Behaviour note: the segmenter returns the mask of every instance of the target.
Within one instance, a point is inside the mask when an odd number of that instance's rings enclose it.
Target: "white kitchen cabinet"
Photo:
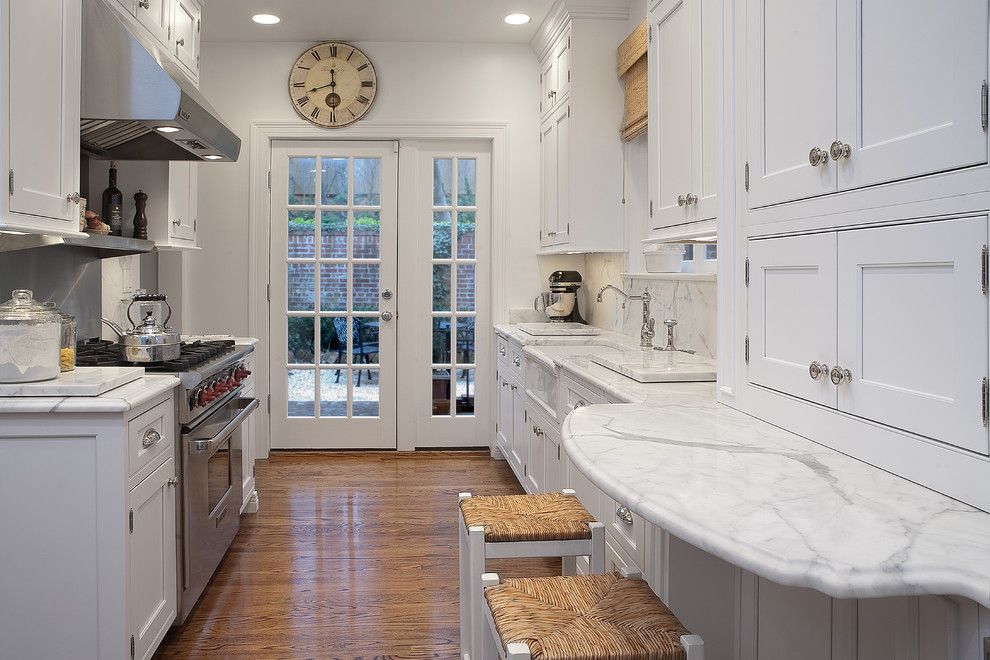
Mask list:
[[[513,431],[512,406],[512,392],[501,370],[497,374],[496,430],[496,446],[502,453],[504,458],[509,459],[509,455],[511,442],[510,438]]]
[[[831,660],[835,657],[832,651],[832,638],[833,622],[832,599],[820,592],[808,589],[785,587],[762,578],[757,578],[756,617],[756,653],[752,656],[742,655],[753,660]]]
[[[169,169],[169,177],[168,196],[169,200],[167,221],[169,244],[177,246],[195,245],[197,224],[198,206],[198,179],[197,164],[186,161],[170,161],[168,165]]]
[[[175,0],[138,0],[134,2],[129,2],[125,4],[134,15],[137,20],[159,43],[167,48],[171,48],[171,28]]]
[[[558,426],[556,424],[549,426],[545,429],[544,444],[544,492],[551,492],[559,491],[567,487],[566,482],[565,469],[563,461],[563,452]]]
[[[79,174],[81,55],[81,0],[37,0],[30,2],[6,2],[0,5],[4,43],[2,54],[4,88],[2,93],[5,118],[0,133],[8,180],[8,194],[0,205],[0,229],[34,233],[69,234],[79,233]]]
[[[612,52],[625,36],[626,21],[609,18],[571,18],[570,9],[565,8],[558,22],[543,31],[553,37],[534,46],[540,63],[541,81],[541,192],[539,241],[542,253],[573,252],[620,252],[625,250],[625,238],[622,223],[622,147],[616,133],[623,115],[623,93],[612,56],[603,57],[604,51]]]
[[[981,92],[988,73],[988,3],[984,0],[953,0],[950,12],[941,3],[916,0],[837,0],[837,42],[838,70],[836,104],[838,110],[836,139],[850,145],[850,155],[829,166],[837,169],[839,191],[970,166],[987,163],[987,129],[981,122]]]
[[[990,437],[987,430],[988,312],[986,275],[987,215],[970,217],[749,241],[748,330],[748,382],[835,409],[842,412],[983,455],[990,455]]]
[[[161,250],[197,249],[196,241],[198,205],[198,164],[187,161],[130,161],[118,164],[120,179],[126,183],[129,191],[141,190],[147,194],[146,214],[148,219],[148,236]],[[130,219],[134,213],[134,203],[132,195],[125,195],[125,218]]]
[[[527,444],[526,451],[526,463],[524,471],[524,488],[529,493],[545,492],[544,480],[545,440],[545,424],[542,416],[536,415],[530,406],[527,413],[528,421],[526,431]]]
[[[836,234],[831,233],[750,241],[748,261],[748,320],[748,377],[750,382],[832,407],[836,405],[837,393],[827,371],[836,364]],[[817,380],[810,378],[809,369],[813,361],[825,366]]]
[[[513,429],[510,446],[510,463],[515,466],[517,476],[524,482],[525,478],[529,444],[528,440],[527,421],[528,421],[525,404],[525,392],[522,384],[510,383],[509,387],[512,400],[512,423]]]
[[[200,36],[202,8],[198,0],[173,0],[172,38],[173,52],[177,60],[187,68],[193,77],[198,77],[200,56]]]
[[[988,374],[988,305],[983,272],[988,235],[986,215],[942,221],[838,232],[837,364],[852,375],[838,387],[838,409],[985,455],[990,452],[983,408],[983,382]]]
[[[176,485],[174,460],[169,452],[169,458],[129,494],[128,501],[129,534],[127,544],[128,617],[134,658],[143,660],[150,658],[174,620],[177,612],[177,587],[175,538],[176,530]]]
[[[718,4],[712,0],[662,0],[650,10],[649,144],[651,227],[657,229],[714,219],[718,216],[719,158],[719,102],[720,14]]]
[[[983,88],[987,79],[988,7],[982,0],[960,0],[949,13],[938,3],[890,0],[751,0],[747,3],[746,150],[749,173],[748,206],[754,208],[987,163],[986,125],[983,121]]]

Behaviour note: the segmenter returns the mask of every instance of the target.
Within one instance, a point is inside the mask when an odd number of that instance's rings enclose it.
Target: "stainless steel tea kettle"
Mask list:
[[[118,344],[122,350],[123,359],[128,362],[137,363],[153,363],[174,360],[180,356],[181,338],[179,331],[168,328],[168,323],[171,317],[171,309],[164,294],[149,294],[141,292],[133,296],[127,310],[127,316],[133,328],[127,331],[111,320],[105,318],[101,319],[118,337]],[[164,321],[159,324],[153,311],[148,311],[140,324],[136,323],[130,313],[135,303],[152,302],[162,303],[167,311]]]

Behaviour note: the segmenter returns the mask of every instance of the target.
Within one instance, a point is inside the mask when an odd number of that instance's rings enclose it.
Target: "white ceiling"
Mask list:
[[[322,41],[331,39],[348,41],[529,43],[555,0],[209,0],[206,5],[203,27],[203,39],[209,41]],[[507,13],[528,13],[533,20],[522,26],[509,26],[501,20]],[[250,18],[257,13],[275,14],[281,18],[280,24],[268,26],[255,24]]]

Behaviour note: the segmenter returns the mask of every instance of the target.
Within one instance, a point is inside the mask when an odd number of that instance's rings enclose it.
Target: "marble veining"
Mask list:
[[[38,397],[0,397],[0,414],[27,413],[107,413],[125,412],[137,407],[175,388],[180,382],[177,377],[169,375],[148,375],[96,396]]]
[[[649,349],[636,355],[620,359],[614,359],[598,355],[591,357],[594,362],[639,382],[648,383],[694,381],[716,381],[716,363],[707,359],[677,351],[661,352]]]
[[[959,595],[990,608],[990,515],[938,493],[702,397],[683,396],[644,405],[589,406],[571,413],[563,423],[562,443],[573,465],[610,496],[620,501],[647,520],[703,550],[765,578],[784,585],[809,587],[841,599],[914,595]]]
[[[144,367],[78,367],[71,371],[61,373],[56,379],[30,383],[0,384],[0,397],[28,397],[97,396],[115,388],[142,377],[145,372]]]

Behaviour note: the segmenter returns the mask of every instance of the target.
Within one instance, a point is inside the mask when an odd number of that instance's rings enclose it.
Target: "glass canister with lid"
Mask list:
[[[61,324],[60,337],[60,368],[61,372],[65,372],[74,370],[76,365],[76,351],[77,323],[75,317],[61,311],[54,302],[49,301],[45,303],[46,307],[52,310],[59,315]]]
[[[58,377],[60,370],[60,355],[61,319],[59,313],[35,301],[30,290],[21,289],[12,291],[12,299],[0,305],[0,383],[16,383],[48,380]]]

